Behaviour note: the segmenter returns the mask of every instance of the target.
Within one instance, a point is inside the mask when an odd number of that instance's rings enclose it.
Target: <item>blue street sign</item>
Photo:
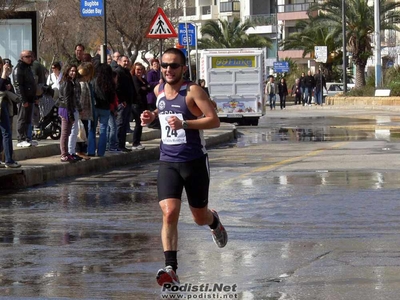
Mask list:
[[[273,64],[274,72],[277,73],[285,73],[289,72],[290,68],[289,67],[289,62],[281,61],[277,62],[274,62]]]
[[[178,32],[178,38],[179,44],[183,46],[187,46],[188,43],[190,47],[191,46],[195,46],[197,41],[196,38],[196,29],[194,24],[190,23],[186,23],[187,25],[187,33],[186,35],[186,30],[185,23],[179,23]],[[187,40],[188,38],[188,42],[187,44]]]
[[[104,14],[103,4],[103,0],[81,0],[80,12],[82,17],[92,17],[103,16]]]
[[[187,56],[187,49],[185,48],[181,48],[183,49],[180,49],[183,53],[185,56],[186,58]]]

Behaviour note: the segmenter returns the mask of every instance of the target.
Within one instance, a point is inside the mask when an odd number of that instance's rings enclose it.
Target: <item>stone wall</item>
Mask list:
[[[400,97],[347,97],[336,96],[332,97],[326,97],[325,102],[326,105],[331,105],[352,106],[357,106],[361,105],[366,106],[400,106]]]

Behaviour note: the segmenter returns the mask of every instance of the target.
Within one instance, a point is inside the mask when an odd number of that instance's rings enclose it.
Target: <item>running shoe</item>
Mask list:
[[[157,283],[161,286],[162,286],[167,283],[170,283],[174,285],[178,285],[180,284],[178,276],[176,274],[171,266],[166,266],[165,268],[158,270],[156,277]]]
[[[224,227],[221,223],[218,215],[216,211],[215,210],[211,210],[211,211],[217,219],[218,219],[219,223],[216,229],[211,229],[213,241],[219,248],[224,248],[228,241],[228,236],[226,231]]]

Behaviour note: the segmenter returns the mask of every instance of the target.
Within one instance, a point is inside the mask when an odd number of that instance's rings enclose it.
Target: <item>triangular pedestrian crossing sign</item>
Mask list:
[[[170,38],[177,37],[177,34],[169,19],[167,17],[162,9],[163,8],[158,7],[157,11],[152,20],[151,21],[150,25],[146,34],[147,39],[148,38],[158,38],[156,39]]]

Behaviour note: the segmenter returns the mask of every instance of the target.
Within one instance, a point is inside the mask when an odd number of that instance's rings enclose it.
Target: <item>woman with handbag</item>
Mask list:
[[[78,111],[80,110],[77,105],[77,92],[80,88],[79,83],[75,82],[77,71],[77,67],[74,65],[68,64],[64,66],[62,78],[60,82],[59,99],[59,115],[61,118],[61,135],[60,140],[61,162],[76,162],[77,160],[70,154],[68,150],[69,138]]]

